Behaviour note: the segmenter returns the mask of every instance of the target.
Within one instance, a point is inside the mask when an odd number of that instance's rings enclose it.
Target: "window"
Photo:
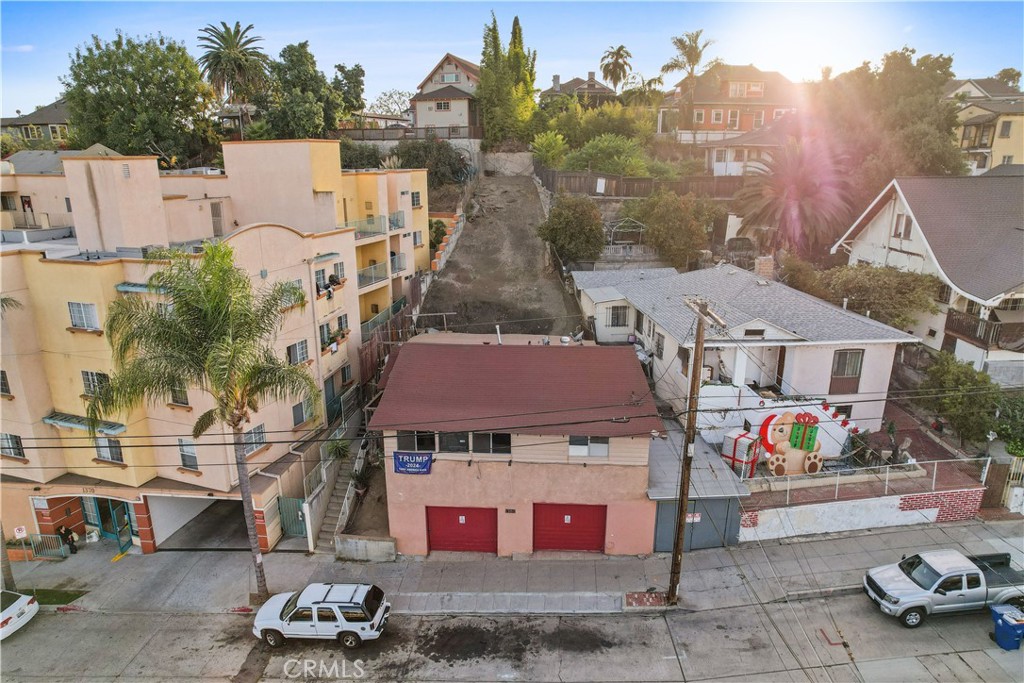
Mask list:
[[[72,209],[70,197],[65,197],[65,202],[66,212],[68,213],[72,213]]]
[[[262,423],[243,433],[244,452],[247,456],[255,452],[266,445],[266,439],[265,426]]]
[[[421,207],[421,193],[418,191],[412,191],[410,197],[411,195],[411,204],[413,208]]]
[[[318,607],[316,611],[317,622],[329,622],[333,623],[338,621],[337,615],[332,607]]]
[[[1004,121],[1000,123],[999,138],[1005,138],[1009,137],[1012,125],[1012,121]]]
[[[679,347],[677,351],[677,356],[681,364],[681,372],[685,375],[688,373],[691,362],[691,354],[690,349],[683,347]]]
[[[511,434],[505,433],[495,433],[473,432],[473,452],[478,453],[511,454]]]
[[[11,391],[7,374],[5,370],[0,370],[0,394],[11,396]]]
[[[98,512],[96,507],[95,498],[80,498],[82,507],[84,520],[87,525],[99,527],[100,523]],[[134,509],[134,505],[130,505],[128,509]]]
[[[4,433],[0,435],[0,454],[10,457],[25,459],[26,457],[22,443],[21,437],[13,434]]]
[[[468,432],[451,432],[449,433],[440,433],[438,450],[442,452],[469,453],[469,437]]]
[[[71,321],[71,327],[82,329],[96,330],[100,329],[95,304],[89,304],[73,302],[68,303]]]
[[[189,405],[189,401],[187,391],[184,387],[180,387],[171,390],[171,403],[176,405],[187,406]]]
[[[413,241],[413,246],[419,246],[423,244],[422,233],[417,231],[412,233]]]
[[[310,420],[313,416],[313,401],[312,397],[307,397],[301,402],[294,405],[292,409],[293,415],[293,426],[298,426]]]
[[[29,140],[40,139],[44,136],[42,134],[42,130],[39,126],[33,125],[29,125],[23,127],[22,131],[25,138]]]
[[[317,269],[314,274],[316,286],[320,289],[325,289],[327,285],[327,278],[325,269]]]
[[[712,110],[712,124],[721,124],[723,121],[723,110]]]
[[[109,376],[104,373],[89,371],[81,371],[84,388],[84,394],[88,396],[97,396],[103,388],[109,383]]]
[[[949,577],[940,582],[936,589],[936,593],[940,590],[947,592],[962,590],[963,588],[963,575],[958,575]]]
[[[912,232],[913,222],[912,218],[908,215],[904,216],[902,231],[902,240],[910,239]]]
[[[927,337],[931,339],[935,339],[937,336],[937,330],[936,330],[932,328],[928,328],[926,335]]]
[[[51,138],[56,141],[60,141],[67,138],[68,129],[66,125],[56,124],[49,124],[49,130]]]
[[[337,319],[338,329],[343,330],[349,330],[348,321],[348,314],[341,314]]]
[[[648,319],[647,324],[647,331],[646,336],[650,338],[653,336],[655,327],[653,320]]]
[[[374,210],[373,209],[373,202],[371,201],[365,201],[364,204],[365,210],[370,211]]]
[[[658,359],[663,359],[664,345],[665,338],[663,334],[657,333],[655,336],[655,354]]]
[[[331,336],[331,329],[329,323],[319,324],[319,334],[321,345],[326,345],[331,344],[333,340]]]
[[[97,459],[111,462],[124,463],[121,441],[115,439],[99,437],[96,441],[95,449],[97,454]]]
[[[705,123],[705,111],[702,109],[694,110],[694,123],[701,124]]]
[[[17,209],[15,197],[8,195],[0,195],[0,209],[7,211],[16,211]]]
[[[966,312],[970,315],[976,316],[980,316],[982,309],[982,305],[972,300],[968,300],[966,304]]]
[[[440,83],[457,83],[460,81],[460,77],[458,73],[442,73],[440,76]]]
[[[341,376],[342,382],[346,384],[352,380],[352,370],[351,365],[346,365],[341,368]]]
[[[343,262],[336,262],[333,266],[333,273],[335,277],[339,280],[345,279],[345,268]]]
[[[608,437],[582,436],[569,436],[569,456],[578,456],[607,457],[609,454],[609,445],[610,441]]]
[[[893,228],[893,237],[898,238],[901,236],[904,220],[906,216],[902,213],[897,213],[896,216]]]
[[[715,149],[715,163],[725,163],[727,160],[727,149]]]
[[[358,623],[369,622],[373,619],[364,613],[360,608],[349,608],[342,611],[342,615],[346,622],[351,623]]]
[[[747,84],[742,82],[733,82],[729,84],[729,97],[745,97],[747,90]]]
[[[754,113],[754,117],[753,124],[755,128],[760,128],[764,126],[764,111],[762,110]]]
[[[288,620],[290,623],[303,622],[312,622],[313,620],[312,608],[301,607],[295,610],[291,615]]]
[[[435,101],[435,111],[450,111],[451,107],[451,103],[448,101]]]
[[[287,308],[296,305],[302,301],[303,293],[303,279],[291,280],[291,284],[295,286],[295,291],[289,294],[282,303],[284,308]]]
[[[980,574],[976,573],[970,573],[966,575],[966,587],[968,590],[973,589],[977,589],[981,587]]]
[[[853,394],[858,390],[863,358],[863,350],[855,349],[851,350],[839,350],[834,353],[831,382],[829,392],[833,394]]]
[[[435,436],[433,432],[415,431],[399,431],[397,437],[398,449],[404,451],[420,451],[433,452],[435,449]]]
[[[191,439],[178,438],[178,447],[182,467],[186,469],[198,471],[199,469],[195,444]]]
[[[289,364],[294,365],[305,362],[309,358],[308,353],[308,345],[306,340],[302,340],[287,347],[287,357]]]
[[[1011,155],[1003,155],[1001,163],[1005,165],[1013,164],[1013,156]]]
[[[628,306],[612,306],[607,309],[606,322],[607,327],[628,327]]]
[[[977,157],[977,161],[976,166],[978,170],[987,168],[988,160],[988,155],[981,155]]]
[[[782,117],[786,112],[786,110],[782,109],[775,109],[773,112],[773,120],[776,120]]]
[[[839,413],[839,415],[846,419],[850,419],[852,414],[852,404],[841,405],[833,406],[834,410]]]
[[[741,148],[734,149],[734,161],[739,162],[744,162],[746,159],[746,150]]]
[[[1005,299],[998,304],[997,310],[1006,311],[1015,311],[1024,310],[1024,298],[1012,298],[1008,299]]]
[[[635,319],[634,330],[638,333],[643,334],[644,314],[637,309]]]
[[[939,286],[934,297],[935,301],[942,304],[949,304],[952,295],[952,291],[950,285],[944,283]]]
[[[728,125],[727,127],[730,129],[739,129],[739,110],[729,110]]]

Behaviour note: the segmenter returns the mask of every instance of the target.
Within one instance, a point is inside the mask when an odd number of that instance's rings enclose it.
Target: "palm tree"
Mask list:
[[[842,160],[817,138],[790,139],[771,158],[749,172],[747,181],[734,197],[734,209],[742,218],[742,229],[759,228],[770,230],[767,246],[773,250],[784,247],[806,257],[833,243],[840,230],[848,225],[851,215],[848,175]]]
[[[0,527],[0,578],[2,578],[2,586],[4,590],[16,592],[17,588],[13,574],[13,570],[8,556],[5,537],[1,525]]]
[[[626,79],[621,96],[625,105],[653,107],[658,104],[664,97],[664,93],[659,89],[663,87],[663,79],[660,75],[646,80],[640,73],[633,73]]]
[[[13,297],[0,295],[0,317],[9,310],[20,309],[22,308],[22,303]]]
[[[251,24],[243,29],[238,21],[232,28],[224,21],[219,28],[211,24],[200,30],[198,40],[200,48],[204,49],[203,55],[197,60],[203,75],[225,103],[238,105],[240,133],[244,135],[242,129],[242,121],[245,111],[245,105],[253,91],[265,84],[267,79],[269,60],[266,54],[256,44],[263,41],[261,37],[248,34],[255,27]]]
[[[713,44],[712,40],[702,40],[702,29],[692,32],[687,32],[671,39],[673,45],[676,50],[676,55],[661,67],[662,74],[667,74],[679,71],[686,73],[683,81],[684,93],[684,102],[683,119],[684,129],[693,131],[693,113],[694,96],[697,80],[701,76],[712,72],[721,65],[720,60],[716,59],[704,63],[705,51]],[[692,141],[695,145],[695,132]]]
[[[291,365],[271,348],[287,307],[306,302],[300,286],[283,282],[254,291],[249,275],[234,265],[232,249],[227,245],[207,243],[200,258],[169,249],[153,255],[166,263],[148,279],[149,290],[160,293],[168,305],[160,306],[141,297],[126,297],[112,302],[105,326],[112,347],[115,371],[107,386],[88,405],[88,415],[93,424],[105,415],[123,413],[147,402],[166,402],[178,387],[194,387],[210,395],[215,406],[198,417],[191,432],[196,439],[217,424],[226,425],[232,433],[239,488],[260,598],[266,600],[268,593],[258,541],[243,432],[244,426],[263,404],[292,397],[312,399],[319,393],[315,382],[304,365]]]
[[[632,70],[631,64],[628,60],[632,58],[632,54],[627,50],[623,44],[616,48],[611,45],[603,55],[601,63],[601,70],[603,78],[613,85],[613,89],[617,91],[618,87]]]

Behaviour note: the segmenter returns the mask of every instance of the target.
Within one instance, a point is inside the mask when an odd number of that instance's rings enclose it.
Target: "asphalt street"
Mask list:
[[[694,612],[551,617],[395,616],[382,640],[351,652],[317,641],[292,641],[273,651],[251,636],[251,616],[226,614],[41,613],[29,626],[2,643],[3,681],[175,681],[186,680],[252,681],[337,680],[418,681],[980,681],[1024,681],[1024,660],[1019,652],[1002,652],[990,641],[991,619],[983,613],[931,619],[919,629],[909,630],[881,614],[863,595],[773,603]]]

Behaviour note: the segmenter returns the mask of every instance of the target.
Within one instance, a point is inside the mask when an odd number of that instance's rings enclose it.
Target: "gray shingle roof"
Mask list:
[[[1017,288],[1024,282],[1024,176],[984,176],[969,177],[908,177],[895,179],[897,186],[909,205],[912,213],[942,270],[956,287],[985,301]]]
[[[983,174],[985,176],[1024,176],[1024,164],[1001,164],[994,167]]]
[[[51,124],[62,124],[66,125],[68,122],[68,116],[67,107],[64,99],[60,99],[50,104],[40,107],[34,111],[15,118],[6,118],[2,121],[4,126],[16,126],[32,124],[40,125]]]
[[[1009,86],[995,78],[990,77],[986,78],[962,79],[952,79],[945,84],[943,96],[947,97],[969,80],[979,87],[991,97],[1002,97],[1020,94],[1020,91]]]
[[[448,85],[436,90],[424,93],[422,92],[418,93],[411,98],[411,101],[423,101],[453,99],[473,99],[475,96],[471,93],[452,85]]]
[[[887,341],[898,343],[913,342],[916,338],[882,323],[848,311],[777,282],[764,280],[750,272],[726,263],[715,267],[648,281],[621,282],[615,286],[633,306],[652,319],[678,341],[683,342],[694,337],[696,315],[684,302],[686,296],[696,296],[708,300],[712,309],[732,328],[760,320],[793,334],[802,340],[821,343]]]
[[[13,154],[5,159],[13,165],[15,174],[63,174],[62,158],[78,156],[121,156],[119,153],[101,144],[97,143],[84,150],[22,150]]]
[[[594,271],[572,271],[571,274],[577,288],[584,289],[615,286],[623,282],[638,280],[651,280],[676,275],[677,271],[673,268],[651,268],[647,269],[610,270]]]

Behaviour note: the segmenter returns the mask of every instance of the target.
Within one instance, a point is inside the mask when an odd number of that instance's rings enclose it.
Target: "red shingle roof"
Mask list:
[[[370,429],[448,431],[506,431],[539,435],[644,436],[664,430],[639,362],[632,347],[563,346],[525,346],[405,344],[389,369],[384,395],[370,422]]]

